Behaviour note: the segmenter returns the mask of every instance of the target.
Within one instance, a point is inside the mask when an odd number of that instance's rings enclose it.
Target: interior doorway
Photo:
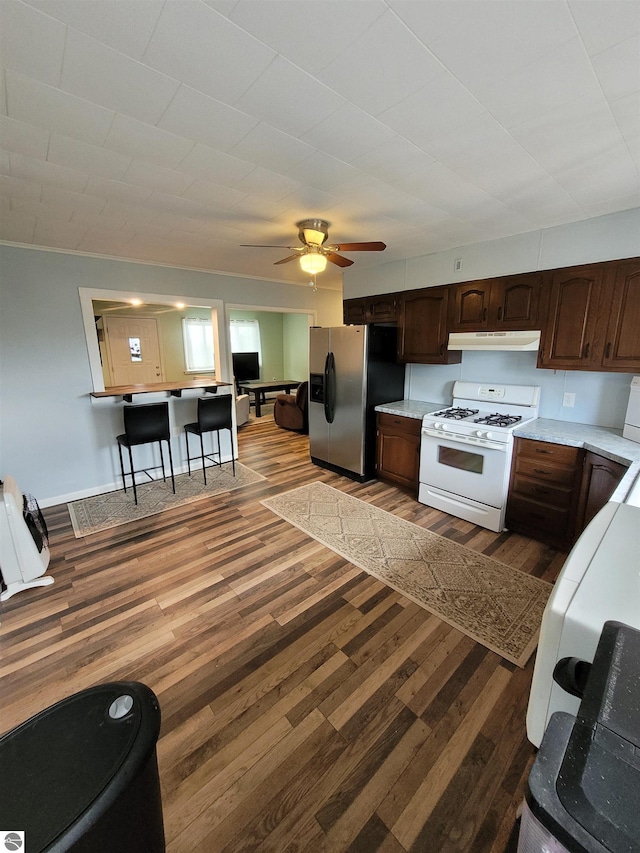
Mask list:
[[[104,316],[104,339],[112,385],[118,386],[123,385],[155,383],[164,381],[157,319],[151,318]]]

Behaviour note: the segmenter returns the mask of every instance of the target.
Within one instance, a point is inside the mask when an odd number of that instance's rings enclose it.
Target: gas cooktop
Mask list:
[[[507,428],[521,424],[524,421],[531,420],[531,417],[526,417],[520,414],[493,412],[483,412],[477,409],[473,409],[462,407],[453,407],[442,410],[430,414],[424,417],[431,418],[441,418],[445,420],[463,421],[468,424],[479,424],[486,425],[497,428]]]

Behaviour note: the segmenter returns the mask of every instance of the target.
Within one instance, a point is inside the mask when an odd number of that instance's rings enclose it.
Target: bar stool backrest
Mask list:
[[[198,398],[197,414],[199,427],[201,432],[206,432],[221,429],[232,429],[232,395],[224,394],[226,395],[214,396],[207,398]]]
[[[162,440],[170,441],[169,408],[167,401],[159,403],[125,406],[123,411],[125,432],[129,444],[135,445]]]

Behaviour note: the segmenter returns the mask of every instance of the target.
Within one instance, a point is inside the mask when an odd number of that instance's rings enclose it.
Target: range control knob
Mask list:
[[[442,430],[447,431],[449,430],[449,426],[446,424],[442,424],[441,427]]]
[[[491,432],[486,432],[485,438],[486,437],[487,439],[491,439],[493,436]]]
[[[480,430],[476,430],[475,433],[476,436],[478,437],[482,437],[484,433]]]

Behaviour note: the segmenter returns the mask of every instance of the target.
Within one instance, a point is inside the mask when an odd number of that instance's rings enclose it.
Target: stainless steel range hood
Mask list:
[[[480,332],[449,333],[448,350],[497,351],[537,351],[539,348],[541,331],[534,331]]]

